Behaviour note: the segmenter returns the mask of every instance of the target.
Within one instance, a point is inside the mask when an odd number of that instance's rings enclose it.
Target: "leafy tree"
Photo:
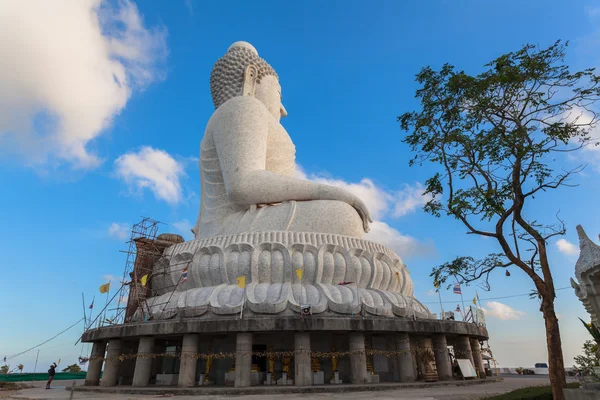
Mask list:
[[[431,197],[423,209],[438,217],[445,213],[465,225],[469,234],[492,238],[500,250],[480,260],[464,255],[434,268],[431,275],[436,286],[443,284],[450,278],[466,283],[477,281],[488,290],[490,274],[494,271],[512,266],[521,270],[533,282],[545,321],[550,375],[555,399],[564,399],[562,389],[566,384],[559,326],[554,305],[556,294],[547,252],[548,241],[553,237],[565,234],[565,225],[557,216],[551,224],[531,215],[535,202],[553,189],[571,185],[570,178],[586,166],[582,165],[564,171],[555,160],[566,152],[572,152],[592,143],[591,131],[598,120],[592,108],[600,97],[599,78],[591,68],[572,73],[564,63],[566,45],[559,41],[544,50],[530,45],[501,56],[486,65],[483,73],[473,76],[446,64],[438,71],[426,66],[415,76],[420,88],[415,92],[421,106],[420,112],[408,112],[398,117],[402,129],[408,133],[403,139],[416,154],[409,165],[436,164],[437,172],[426,181],[425,193]]]
[[[591,340],[586,340],[583,345],[583,354],[579,355],[574,358],[576,367],[577,369],[582,371],[584,374],[596,376],[595,372],[593,368],[600,366],[600,360],[596,354],[598,350],[598,344]]]
[[[4,366],[0,366],[0,374],[8,374],[10,366],[6,365],[2,365]]]
[[[81,372],[81,370],[80,366],[76,364],[73,364],[66,367],[66,368],[61,371],[64,372],[73,372],[71,373],[77,372]]]
[[[23,364],[19,364],[18,363],[17,368],[20,372],[21,374],[23,371],[24,366]]]

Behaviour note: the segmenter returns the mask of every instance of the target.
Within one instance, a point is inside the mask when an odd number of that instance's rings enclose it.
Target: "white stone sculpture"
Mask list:
[[[224,57],[217,61],[211,75],[211,92],[216,110],[208,122],[201,144],[200,160],[201,182],[201,210],[194,231],[196,238],[202,239],[213,236],[262,231],[288,231],[330,233],[358,237],[367,229],[371,218],[365,204],[358,198],[344,189],[295,178],[295,147],[289,135],[280,123],[280,118],[288,115],[282,104],[281,88],[276,74],[272,67],[264,61],[250,44],[238,41],[232,45]]]
[[[170,247],[153,268],[152,289],[156,296],[146,300],[150,316],[156,320],[177,316],[198,317],[208,312],[219,315],[238,315],[243,307],[251,314],[275,314],[299,312],[301,305],[310,305],[312,314],[334,313],[347,315],[362,312],[374,315],[431,318],[429,310],[414,298],[412,282],[406,266],[391,249],[360,238],[372,221],[366,206],[360,199],[343,189],[295,178],[295,146],[279,120],[288,114],[281,102],[281,90],[275,70],[262,59],[250,44],[238,41],[231,46],[225,56],[215,63],[211,76],[211,92],[216,110],[208,122],[201,144],[200,160],[201,182],[201,211],[193,231],[197,239]],[[247,287],[238,286],[238,277],[244,277]],[[140,309],[134,318],[143,319],[145,311]]]
[[[580,246],[580,255],[575,267],[575,273],[578,283],[571,279],[571,284],[574,289],[576,294],[590,315],[593,323],[598,325],[600,321],[600,247],[591,240],[587,235],[581,225],[577,225],[577,231],[579,236]]]

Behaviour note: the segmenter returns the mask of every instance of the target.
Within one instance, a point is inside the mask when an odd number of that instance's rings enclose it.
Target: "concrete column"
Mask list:
[[[411,352],[413,364],[413,369],[415,378],[417,381],[420,377],[421,369],[420,371],[420,366],[418,360],[418,348],[417,339],[418,338],[409,336]]]
[[[195,356],[198,351],[198,334],[185,334],[183,338],[178,383],[178,387],[192,387],[196,385],[196,377],[197,359]]]
[[[252,333],[239,333],[238,332],[236,342],[235,378],[235,387],[247,387],[251,386],[252,347]]]
[[[133,387],[143,387],[148,386],[150,379],[153,359],[148,357],[143,357],[146,355],[153,354],[155,341],[154,337],[141,337],[139,342],[135,367],[132,384]]]
[[[119,369],[121,362],[117,357],[122,356],[123,341],[116,339],[108,341],[107,359],[105,363],[103,376],[101,382],[101,386],[116,386],[118,381],[118,377]]]
[[[85,384],[87,386],[99,386],[100,374],[102,369],[103,359],[105,355],[106,349],[106,342],[94,342],[93,345],[88,366],[88,370],[86,375]]]
[[[398,364],[398,357],[386,357],[388,361],[388,366],[390,373],[390,379],[394,382],[399,382],[400,380]],[[396,335],[389,334],[385,336],[386,344],[386,351],[396,351]]]
[[[435,356],[435,360],[438,376],[440,380],[450,380],[453,378],[452,373],[452,369],[451,362],[449,357],[446,336],[443,334],[434,334],[432,339],[433,345],[433,351]]]
[[[356,352],[356,354],[350,354],[351,372],[351,383],[356,384],[363,384],[368,383],[366,366],[365,341],[364,334],[361,332],[351,332],[349,335],[349,348],[350,352]]]
[[[411,350],[409,335],[406,333],[400,333],[395,337],[396,351],[399,352],[397,356],[399,371],[400,382],[411,382],[415,380],[416,376],[414,367],[413,362],[413,356]]]
[[[312,385],[312,380],[311,359],[310,352],[311,348],[310,337],[310,333],[306,332],[297,332],[294,334],[295,342],[295,352],[294,356],[295,370],[295,386],[308,386]]]
[[[470,340],[468,336],[460,336],[455,339],[454,346],[455,359],[469,359],[474,367],[475,369],[475,366],[471,349]]]
[[[480,345],[479,340],[475,338],[471,338],[470,340],[472,352],[474,363],[474,367],[478,373],[480,379],[486,379],[485,369]]]

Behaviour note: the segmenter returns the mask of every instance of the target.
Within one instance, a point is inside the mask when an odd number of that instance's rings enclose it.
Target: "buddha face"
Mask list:
[[[281,87],[276,76],[268,75],[262,78],[256,86],[255,93],[255,97],[263,103],[269,111],[275,118],[278,122],[283,117],[287,116],[287,112],[282,103]]]

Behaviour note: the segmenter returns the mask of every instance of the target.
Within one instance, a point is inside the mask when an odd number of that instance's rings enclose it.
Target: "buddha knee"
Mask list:
[[[345,202],[330,200],[320,200],[303,203],[300,207],[303,209],[296,216],[297,225],[304,225],[302,220],[306,219],[312,227],[311,231],[316,231],[339,234],[347,236],[361,237],[364,232],[361,218],[356,210],[351,206]]]

